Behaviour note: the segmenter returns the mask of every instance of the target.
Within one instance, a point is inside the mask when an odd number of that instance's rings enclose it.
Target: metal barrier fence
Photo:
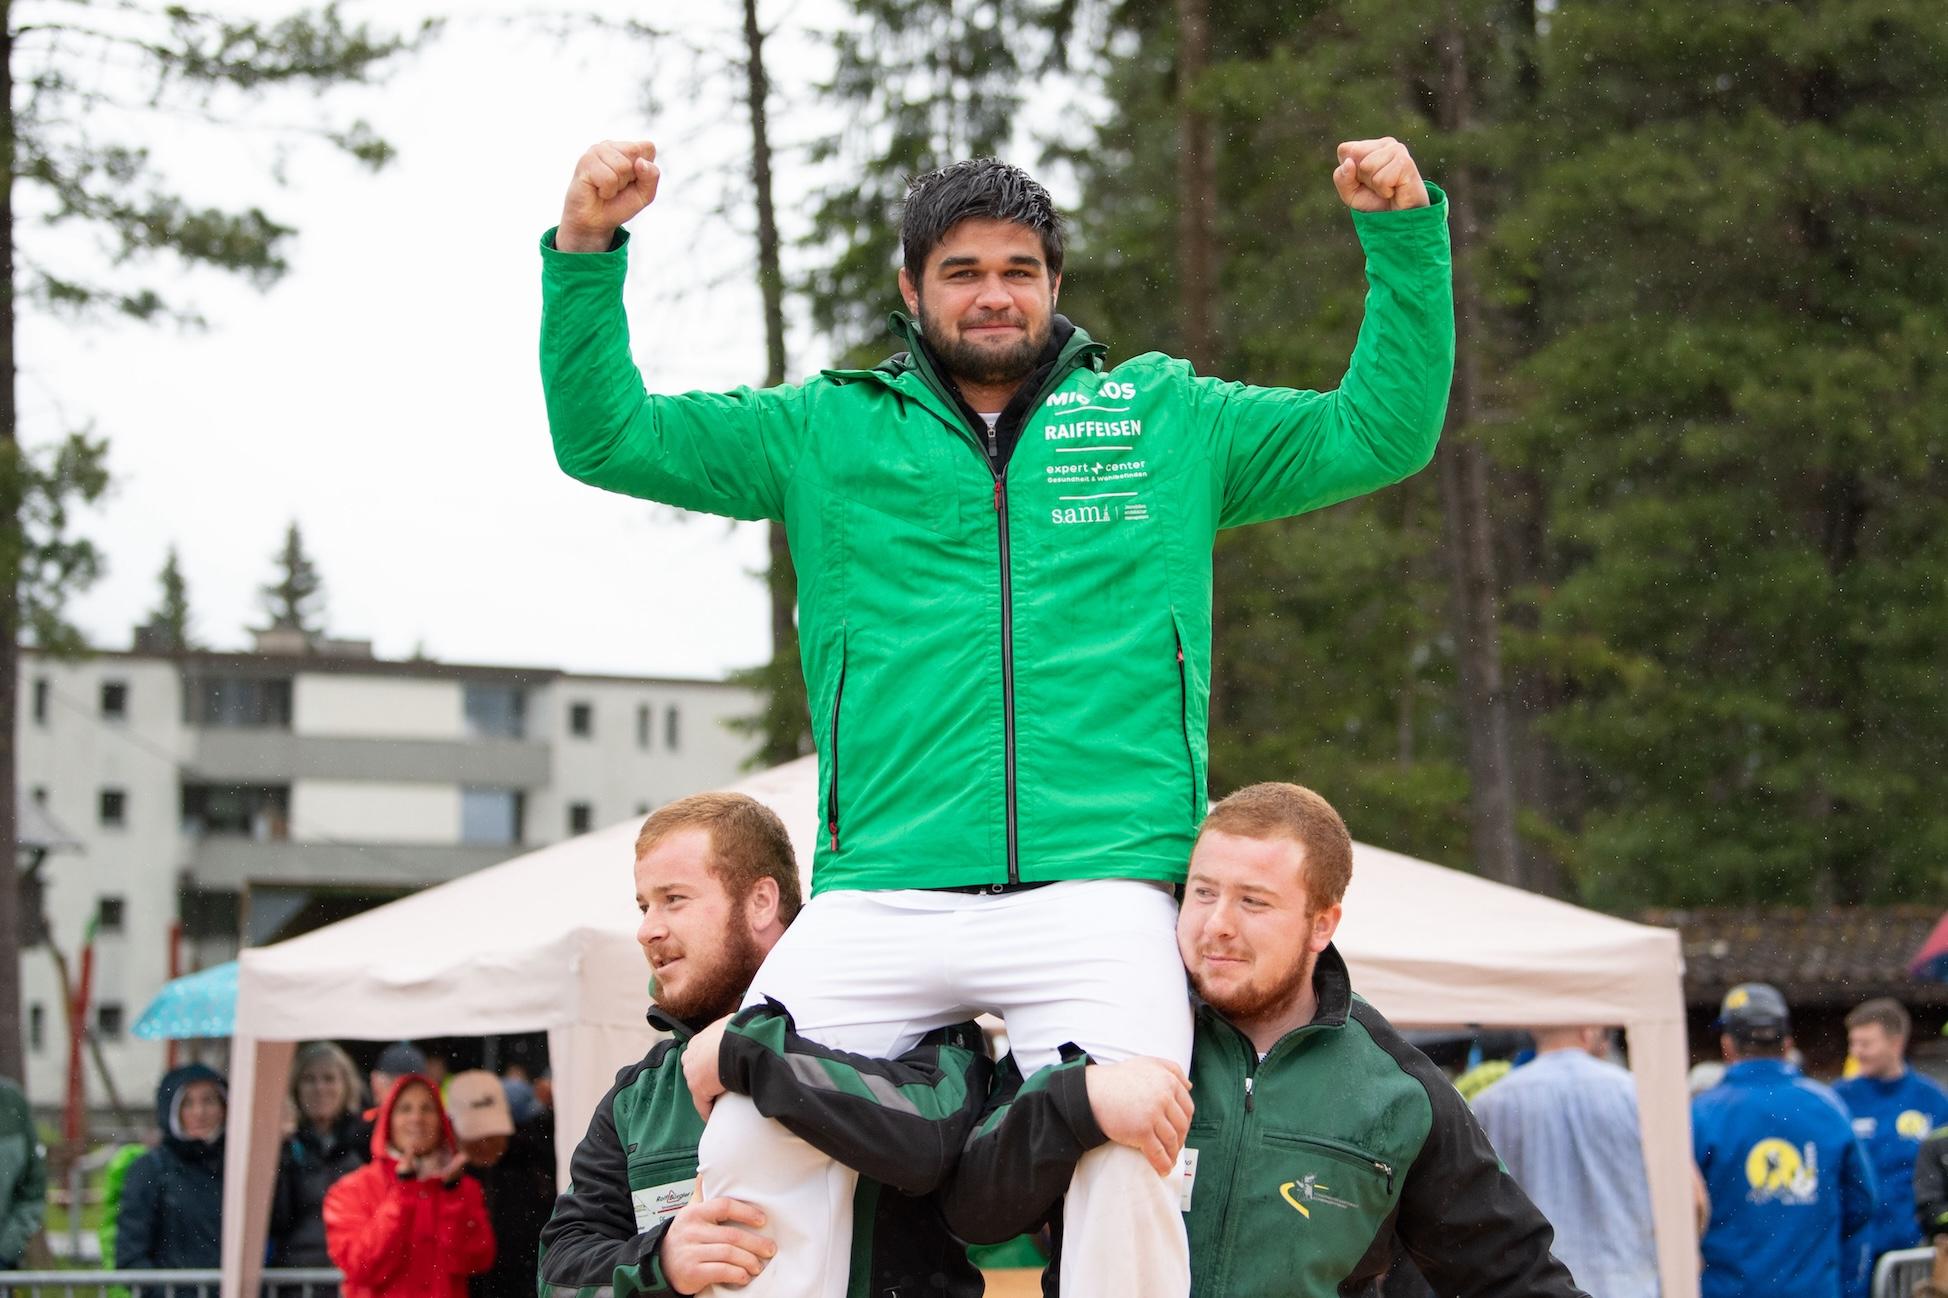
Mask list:
[[[217,1298],[222,1274],[217,1269],[155,1270],[71,1270],[0,1272],[0,1293],[31,1298],[150,1298]],[[268,1269],[263,1272],[261,1298],[337,1298],[343,1275],[334,1268]]]
[[[1891,1251],[1880,1256],[1874,1270],[1871,1293],[1872,1298],[1912,1298],[1916,1286],[1931,1279],[1936,1251],[1931,1246]]]

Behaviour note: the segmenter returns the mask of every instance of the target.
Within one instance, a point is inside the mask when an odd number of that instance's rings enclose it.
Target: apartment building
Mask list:
[[[640,814],[670,798],[735,781],[753,744],[725,724],[757,710],[751,693],[724,683],[374,658],[368,644],[265,632],[250,653],[111,652],[70,663],[22,652],[17,741],[22,802],[32,804],[40,837],[57,843],[31,872],[22,904],[39,903],[51,942],[74,964],[91,921],[95,929],[91,1023],[121,1098],[143,1107],[164,1065],[163,1046],[131,1036],[133,1021],[169,975],[230,959],[240,945],[272,942],[541,846]],[[56,1104],[64,1092],[68,1038],[56,963],[45,941],[22,952],[28,1095],[35,1103]],[[90,1103],[107,1099],[91,1074]]]

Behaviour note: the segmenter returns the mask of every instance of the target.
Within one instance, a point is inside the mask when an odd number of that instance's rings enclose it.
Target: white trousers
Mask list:
[[[1070,881],[999,895],[914,891],[824,893],[807,904],[759,971],[748,1001],[770,996],[789,1008],[802,1035],[839,1050],[886,1058],[905,1052],[928,1032],[985,1011],[1001,1015],[1024,1076],[1058,1060],[1061,1045],[1072,1041],[1099,1062],[1149,1054],[1188,1066],[1193,1024],[1175,938],[1176,905],[1163,885],[1127,880]],[[699,1151],[703,1192],[751,1201],[763,1210],[779,1252],[759,1277],[739,1289],[711,1288],[716,1298],[845,1298],[849,1273],[855,1174],[764,1117],[742,1096],[724,1096],[714,1108]],[[1111,1144],[1090,1152],[1078,1165],[1065,1205],[1061,1284],[1064,1298],[1184,1298],[1189,1288],[1188,1256],[1175,1177],[1158,1176],[1137,1151]]]

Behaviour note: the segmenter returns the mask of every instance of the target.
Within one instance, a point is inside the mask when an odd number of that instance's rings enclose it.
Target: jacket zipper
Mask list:
[[[835,854],[839,849],[839,732],[840,712],[846,671],[842,652],[841,671],[835,690],[830,729],[831,776],[827,802],[827,817],[831,849]]]
[[[989,466],[994,475],[994,505],[998,525],[1002,620],[1001,637],[1004,714],[1004,773],[1006,816],[1006,849],[1009,885],[1020,883],[1017,828],[1017,774],[1013,647],[1012,642],[1012,607],[1009,520],[1005,486],[1005,470],[999,461],[996,434],[991,428],[988,432]]]
[[[1245,1051],[1246,1069],[1243,1083],[1244,1109],[1229,1151],[1228,1165],[1231,1171],[1228,1181],[1235,1185],[1242,1158],[1242,1152],[1255,1121],[1254,1083],[1257,1060],[1255,1048],[1239,1034]],[[1224,1225],[1219,1251],[1218,1277],[1228,1277],[1231,1271],[1230,1260],[1234,1247],[1238,1218],[1244,1215],[1230,1213],[1230,1194],[1228,1185],[1221,1217]],[[1224,1285],[1221,1278],[1216,1290],[1222,1292]]]
[[[1186,659],[1181,634],[1177,628],[1173,609],[1173,635],[1176,645],[1176,659],[1180,682],[1180,718],[1190,786],[1190,816],[1193,824],[1198,823],[1200,811],[1196,767],[1189,725],[1189,701]]]

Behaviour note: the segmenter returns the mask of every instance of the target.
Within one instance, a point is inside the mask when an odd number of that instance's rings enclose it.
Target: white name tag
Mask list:
[[[1180,1155],[1175,1173],[1179,1180],[1180,1192],[1180,1210],[1187,1213],[1191,1210],[1195,1176],[1199,1152],[1193,1147],[1185,1146]]]
[[[695,1182],[686,1180],[633,1191],[632,1196],[637,1230],[640,1234],[651,1229],[659,1222],[673,1215],[691,1201]]]

